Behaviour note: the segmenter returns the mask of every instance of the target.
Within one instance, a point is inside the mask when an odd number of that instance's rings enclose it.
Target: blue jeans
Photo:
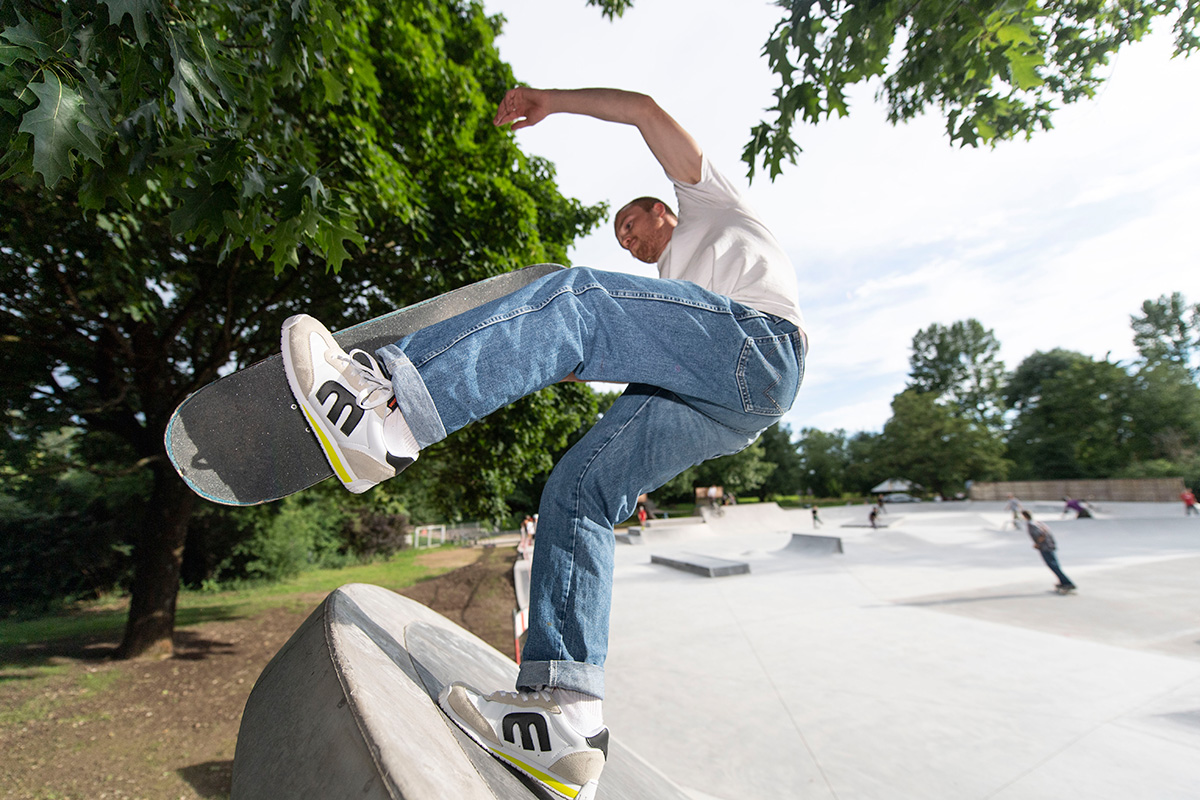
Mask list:
[[[794,324],[742,305],[693,284],[580,268],[552,274],[500,299],[414,333],[376,353],[392,375],[397,403],[422,448],[522,397],[574,374],[581,380],[629,383],[628,389],[594,427],[557,464],[543,492],[531,579],[530,626],[517,685],[521,688],[560,687],[603,698],[613,568],[614,526],[634,513],[638,496],[658,487],[690,466],[744,449],[791,407],[803,375],[804,337]]]
[[[1038,549],[1045,563],[1058,578],[1061,586],[1068,587],[1073,587],[1074,585],[1062,571],[1057,561],[1056,553],[1051,550]]]

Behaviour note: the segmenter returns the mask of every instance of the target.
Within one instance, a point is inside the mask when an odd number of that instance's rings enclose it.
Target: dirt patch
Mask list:
[[[296,603],[243,618],[208,622],[177,631],[175,657],[159,661],[116,662],[105,656],[118,642],[98,640],[57,642],[49,647],[0,649],[0,795],[7,800],[186,800],[228,797],[238,727],[248,694],[262,669],[323,597],[304,596]],[[514,603],[511,568],[516,551],[507,548],[432,552],[430,558],[470,561],[458,569],[400,592],[425,603],[512,657],[511,611]],[[54,666],[52,675],[30,678],[29,666]]]
[[[506,548],[502,550],[484,549],[477,561],[435,580],[426,581],[399,592],[429,607],[476,635],[509,657],[514,658],[512,614],[515,603],[515,591],[512,572],[515,549]]]
[[[479,558],[480,550],[468,548],[438,548],[419,555],[415,560],[416,564],[425,567],[439,569],[457,569],[472,564]],[[511,558],[511,553],[507,555]],[[507,553],[507,549],[503,551]]]

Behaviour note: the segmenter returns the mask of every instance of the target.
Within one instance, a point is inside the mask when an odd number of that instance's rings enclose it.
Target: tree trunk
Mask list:
[[[131,603],[123,640],[115,655],[119,658],[154,657],[169,657],[173,652],[173,634],[183,552],[189,523],[196,498],[163,458],[154,462],[154,485],[134,551],[134,575],[131,587]]]

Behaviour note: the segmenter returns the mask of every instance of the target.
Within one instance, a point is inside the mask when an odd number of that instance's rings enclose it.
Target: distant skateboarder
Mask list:
[[[1196,497],[1190,488],[1185,488],[1181,494],[1180,498],[1184,505],[1185,511],[1185,517],[1194,514],[1200,515],[1200,510],[1197,509]]]
[[[1091,518],[1092,514],[1083,502],[1069,497],[1063,497],[1064,503],[1063,516],[1073,510],[1076,514],[1076,519]]]
[[[1015,494],[1009,493],[1004,509],[1011,512],[1012,518],[1012,523],[1015,531],[1020,528],[1021,520],[1021,512],[1023,508],[1021,503]]]
[[[283,323],[283,354],[290,385],[343,484],[357,493],[393,476],[424,448],[515,400],[566,378],[626,383],[630,386],[596,425],[558,463],[543,492],[531,578],[529,630],[515,692],[485,693],[455,682],[439,700],[446,713],[482,747],[565,798],[592,798],[605,760],[608,736],[601,711],[612,587],[614,525],[634,513],[636,499],[693,465],[746,447],[791,407],[802,377],[806,344],[794,270],[785,252],[731,182],[716,170],[695,140],[648,96],[615,90],[544,91],[521,87],[506,93],[494,123],[526,128],[555,113],[577,114],[635,126],[675,187],[679,214],[657,198],[638,198],[616,212],[614,228],[620,246],[658,269],[659,279],[575,267],[547,276],[505,297],[423,329],[373,353],[341,351],[320,322],[302,314]]]
[[[1056,552],[1057,547],[1054,538],[1048,528],[1042,523],[1034,521],[1030,512],[1022,510],[1021,514],[1026,522],[1027,530],[1033,542],[1033,547],[1038,550],[1046,564],[1059,580],[1056,590],[1063,594],[1073,591],[1077,588],[1062,571],[1057,561]]]

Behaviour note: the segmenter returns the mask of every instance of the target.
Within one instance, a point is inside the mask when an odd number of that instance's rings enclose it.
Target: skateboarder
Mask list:
[[[1022,505],[1018,498],[1013,493],[1009,493],[1007,499],[1004,509],[1011,512],[1012,518],[1012,523],[1015,531],[1020,528],[1020,513],[1023,509]]]
[[[522,87],[506,93],[494,124],[523,128],[559,112],[635,126],[675,187],[678,213],[658,198],[639,198],[619,210],[613,220],[618,243],[641,261],[657,265],[659,279],[575,267],[545,277],[506,297],[415,332],[373,354],[341,351],[321,324],[302,314],[283,323],[283,353],[290,384],[339,477],[354,492],[389,478],[418,456],[419,450],[525,395],[564,379],[629,383],[627,391],[555,468],[541,496],[538,544],[532,566],[529,629],[515,692],[484,693],[456,683],[443,692],[441,706],[477,743],[564,797],[592,797],[603,765],[608,737],[601,712],[612,587],[614,525],[634,513],[636,500],[692,465],[745,448],[790,408],[802,377],[806,343],[794,269],[781,247],[730,182],[715,169],[694,139],[649,97],[616,89],[538,90]]]
[[[1195,514],[1200,514],[1196,506],[1196,497],[1190,488],[1186,487],[1181,493],[1180,498],[1183,503],[1185,511],[1185,517]]]
[[[1027,530],[1033,542],[1033,547],[1038,550],[1046,564],[1058,578],[1060,582],[1055,588],[1061,593],[1073,591],[1077,588],[1062,571],[1058,563],[1056,555],[1056,543],[1048,528],[1042,523],[1034,521],[1029,511],[1023,510],[1021,513],[1026,522]]]
[[[1068,496],[1063,498],[1064,504],[1064,508],[1062,514],[1065,517],[1070,511],[1074,511],[1077,519],[1091,518],[1092,514],[1083,502],[1072,498]]]

